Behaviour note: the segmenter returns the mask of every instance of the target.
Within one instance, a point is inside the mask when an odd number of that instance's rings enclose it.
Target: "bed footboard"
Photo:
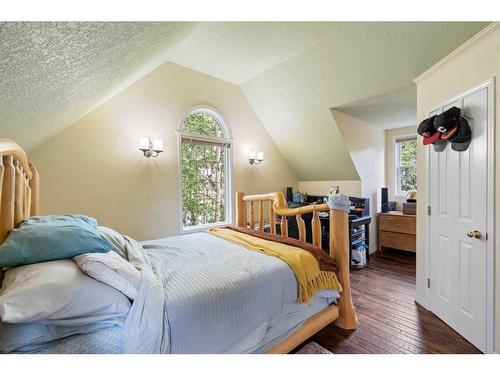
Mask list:
[[[312,232],[312,244],[321,247],[321,229],[319,217],[319,211],[329,211],[330,218],[329,223],[329,254],[334,258],[339,269],[338,277],[343,289],[338,305],[338,312],[331,313],[336,325],[341,328],[349,330],[356,329],[359,324],[352,301],[350,286],[350,266],[348,233],[349,229],[348,222],[348,212],[340,209],[330,209],[327,204],[315,204],[292,209],[287,207],[283,192],[254,195],[246,195],[242,192],[236,192],[236,225],[242,227],[259,228],[257,229],[264,232],[264,218],[266,208],[269,219],[271,233],[275,233],[275,221],[278,216],[281,223],[281,235],[288,236],[287,224],[288,218],[292,216],[296,218],[299,234],[299,240],[306,242],[306,234],[305,225],[302,215],[308,213],[313,213],[311,222]],[[315,328],[308,337],[317,332],[317,325],[312,324]],[[323,316],[323,320],[327,325],[331,322]],[[255,214],[256,206],[258,210],[257,220]],[[300,330],[308,327],[304,325]],[[301,337],[305,336],[303,331]],[[324,310],[327,315],[328,311]]]

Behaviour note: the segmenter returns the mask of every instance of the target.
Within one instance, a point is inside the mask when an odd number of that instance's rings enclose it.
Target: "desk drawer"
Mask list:
[[[393,232],[410,234],[415,235],[416,233],[416,217],[405,216],[399,215],[378,215],[379,225],[379,229],[383,231],[388,231]]]
[[[379,242],[379,246],[409,251],[416,252],[416,236],[408,234],[383,231],[379,231],[379,236],[378,240]]]

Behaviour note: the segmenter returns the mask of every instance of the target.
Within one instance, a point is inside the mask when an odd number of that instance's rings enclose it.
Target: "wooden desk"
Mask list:
[[[406,215],[399,211],[391,211],[387,213],[378,213],[378,250],[381,251],[384,247],[398,249],[412,252],[416,252],[416,215]]]

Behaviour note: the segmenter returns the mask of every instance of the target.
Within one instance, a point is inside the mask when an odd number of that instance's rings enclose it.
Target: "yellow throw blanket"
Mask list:
[[[211,228],[208,232],[218,237],[242,246],[248,249],[279,258],[288,264],[295,274],[299,285],[298,295],[297,299],[299,303],[309,303],[319,289],[338,289],[340,293],[342,289],[335,272],[324,271],[320,270],[318,260],[309,252],[300,248],[280,243],[266,240],[225,228]]]

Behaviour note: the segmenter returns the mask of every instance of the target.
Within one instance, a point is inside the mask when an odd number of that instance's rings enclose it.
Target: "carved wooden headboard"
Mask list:
[[[16,143],[10,140],[0,138],[0,245],[5,239],[11,230],[17,227],[25,218],[39,214],[39,176],[34,166],[28,162],[27,156],[23,149]]]

